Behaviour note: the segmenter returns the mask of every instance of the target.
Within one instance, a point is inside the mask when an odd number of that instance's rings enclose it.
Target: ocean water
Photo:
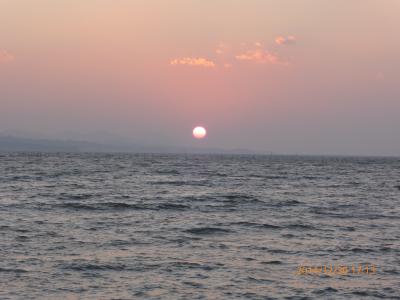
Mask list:
[[[0,299],[373,299],[377,298],[400,299],[400,158],[354,158],[332,157],[118,154],[33,154],[0,154]],[[307,266],[335,266],[362,266],[361,272],[308,272],[300,272]],[[364,270],[369,265],[369,274]]]

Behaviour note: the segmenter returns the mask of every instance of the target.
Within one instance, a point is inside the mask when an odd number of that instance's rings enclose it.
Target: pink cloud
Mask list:
[[[15,57],[11,54],[8,52],[4,50],[0,50],[0,64],[3,63],[9,63],[14,61],[15,59]]]
[[[192,57],[186,57],[184,58],[175,59],[171,61],[170,60],[170,65],[179,65],[196,66],[208,68],[212,68],[216,66],[214,62],[205,58],[200,57],[196,58]]]
[[[286,37],[280,36],[276,37],[275,40],[276,44],[281,45],[288,45],[295,44],[296,42],[296,37],[291,35]]]
[[[271,63],[272,64],[280,63],[280,60],[278,56],[262,49],[258,48],[253,50],[249,50],[241,54],[235,56],[236,59],[242,61],[252,61],[256,63],[263,64]]]
[[[223,43],[219,43],[215,51],[216,54],[220,55],[224,54],[228,51],[228,47],[227,45]]]

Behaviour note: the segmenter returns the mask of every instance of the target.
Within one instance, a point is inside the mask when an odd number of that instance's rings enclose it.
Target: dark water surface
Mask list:
[[[0,299],[280,299],[360,299],[377,298],[400,299],[400,158],[352,158],[253,156],[118,154],[0,154]],[[295,275],[300,266],[369,264],[376,265],[376,274],[333,274]]]

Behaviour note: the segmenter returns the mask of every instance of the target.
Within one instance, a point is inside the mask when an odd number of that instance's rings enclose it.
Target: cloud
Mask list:
[[[276,52],[271,52],[263,46],[263,42],[258,41],[250,43],[241,43],[240,52],[236,52],[236,48],[223,42],[216,45],[215,50],[215,54],[211,60],[203,57],[190,57],[176,58],[170,61],[170,65],[174,66],[178,65],[195,66],[207,68],[215,68],[232,69],[239,62],[246,62],[260,64],[273,64],[287,66],[289,65],[289,61],[279,55],[279,50]],[[287,44],[294,43],[296,39],[293,35],[286,37],[278,37],[275,41],[279,44]]]
[[[281,62],[278,56],[262,49],[258,48],[253,50],[249,50],[241,54],[235,56],[236,59],[242,61],[252,61],[256,63],[262,64],[266,64],[269,63],[274,64],[281,63]]]
[[[291,35],[292,36],[282,37],[284,36],[279,36],[275,38],[275,43],[279,45],[291,45],[296,43],[296,37]]]
[[[196,66],[208,68],[212,68],[216,66],[214,62],[205,58],[200,57],[196,58],[192,57],[186,57],[184,58],[178,58],[171,61],[170,60],[170,65],[179,65]]]
[[[229,50],[227,45],[223,43],[219,43],[215,51],[216,54],[220,55],[225,54]]]
[[[15,57],[11,54],[8,52],[4,50],[0,50],[0,64],[5,63],[9,63],[14,61],[15,59]]]

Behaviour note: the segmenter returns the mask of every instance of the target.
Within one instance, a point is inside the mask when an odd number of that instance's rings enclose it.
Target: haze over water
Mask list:
[[[0,0],[0,133],[57,139],[85,140],[93,135],[99,141],[110,139],[137,144],[161,145],[184,148],[250,149],[258,153],[399,156],[400,142],[398,135],[400,108],[400,35],[400,2],[396,0],[295,0],[220,0],[216,1],[182,0],[89,1],[75,0]],[[200,143],[192,138],[191,131],[197,124],[207,128],[208,138]]]
[[[300,299],[398,299],[400,248],[399,194],[400,160],[393,158],[370,158],[262,156],[122,154],[88,154],[2,153],[0,157],[0,241],[0,299]],[[300,265],[348,265],[366,263],[376,265],[376,274],[322,275],[295,275]]]

